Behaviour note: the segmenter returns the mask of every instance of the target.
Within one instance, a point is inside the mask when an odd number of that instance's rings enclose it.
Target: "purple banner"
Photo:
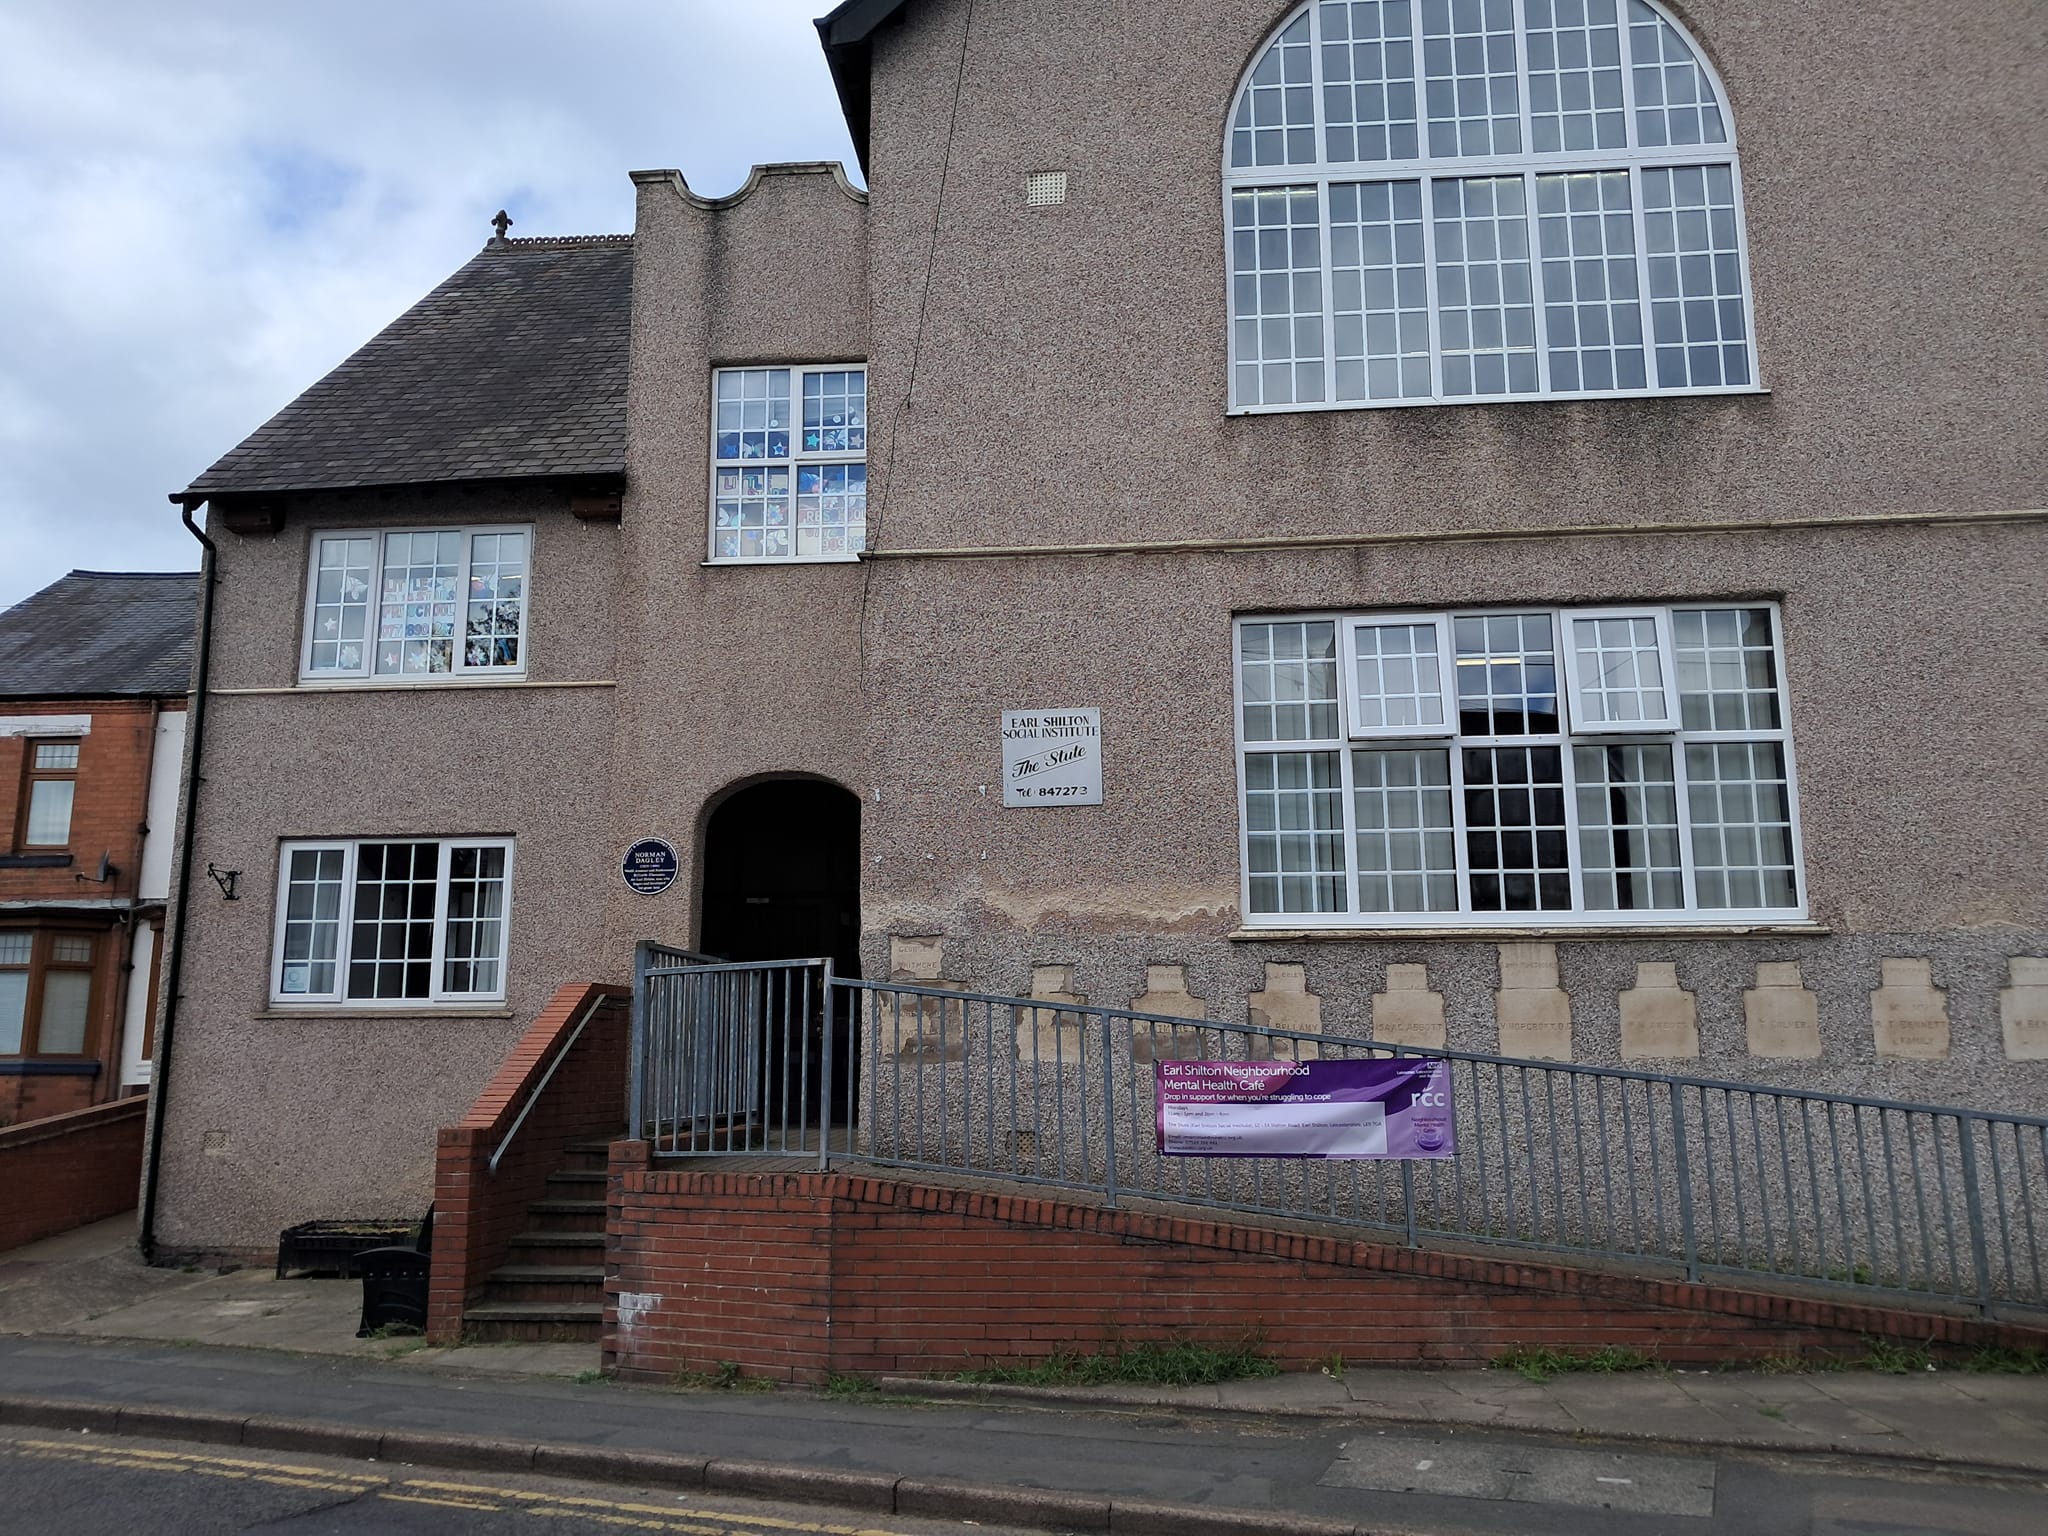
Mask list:
[[[1433,1059],[1398,1058],[1298,1063],[1198,1061],[1156,1062],[1157,1150],[1165,1156],[1278,1157],[1336,1159],[1447,1159],[1456,1155],[1449,1064]]]

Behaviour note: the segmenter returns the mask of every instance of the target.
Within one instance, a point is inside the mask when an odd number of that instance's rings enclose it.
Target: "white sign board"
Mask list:
[[[1098,805],[1102,803],[1100,710],[1091,708],[1003,712],[1002,721],[1003,804],[1007,807],[1049,805]]]

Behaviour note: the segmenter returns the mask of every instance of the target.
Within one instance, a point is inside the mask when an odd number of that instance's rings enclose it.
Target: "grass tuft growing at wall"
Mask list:
[[[1118,1383],[1175,1386],[1207,1385],[1232,1380],[1275,1376],[1281,1372],[1280,1362],[1263,1352],[1263,1335],[1251,1334],[1233,1345],[1217,1345],[1183,1338],[1115,1344],[1091,1355],[1061,1349],[1041,1359],[1005,1364],[994,1363],[982,1370],[960,1373],[955,1379],[977,1383],[1054,1386],[1088,1386]]]
[[[1609,1373],[1633,1372],[1654,1369],[1659,1363],[1644,1352],[1628,1347],[1608,1346],[1588,1351],[1574,1351],[1522,1346],[1495,1357],[1491,1363],[1496,1367],[1513,1370],[1532,1382],[1546,1381],[1557,1375],[1576,1372]]]

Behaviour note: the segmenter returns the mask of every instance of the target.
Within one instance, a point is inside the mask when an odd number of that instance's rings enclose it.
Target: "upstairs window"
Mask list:
[[[532,531],[525,527],[488,527],[328,531],[313,535],[306,603],[306,632],[300,674],[304,681],[368,680],[402,683],[524,676]]]
[[[1255,63],[1233,108],[1225,160],[1230,286],[1230,404],[1239,411],[1751,391],[1757,378],[1733,123],[1718,79],[1671,15],[1646,0],[1316,0],[1293,13]]]
[[[718,561],[846,560],[857,557],[865,547],[867,416],[866,371],[861,365],[717,370],[714,377],[711,559]]]
[[[19,818],[19,846],[25,851],[60,849],[69,846],[81,746],[78,740],[43,739],[26,742],[26,767]]]
[[[1774,608],[1751,605],[1333,615],[1239,621],[1237,632],[1245,909],[1251,927],[1498,926],[1782,921],[1804,915],[1791,745]]]

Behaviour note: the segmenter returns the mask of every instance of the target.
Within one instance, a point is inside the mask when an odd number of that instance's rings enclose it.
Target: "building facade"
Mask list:
[[[153,1027],[160,986],[195,616],[194,577],[79,571],[0,614],[0,876],[0,1126],[86,1108],[148,1088]]]
[[[219,599],[195,859],[245,871],[246,901],[194,900],[161,1170],[168,1247],[258,1251],[289,1221],[424,1206],[434,1144],[558,983],[622,979],[642,937],[743,958],[826,954],[865,973],[1461,1048],[2016,1110],[2048,1103],[2048,795],[2027,769],[2044,742],[2041,277],[2037,36],[2022,5],[1657,6],[1638,0],[1225,0],[1151,9],[856,0],[819,23],[868,186],[830,165],[765,166],[729,198],[643,171],[631,239],[495,240],[461,274],[182,493],[209,507]],[[1035,798],[1004,773],[1004,712],[1028,712],[1098,755],[1099,792]],[[619,876],[628,847],[671,844],[681,878],[644,895]]]

